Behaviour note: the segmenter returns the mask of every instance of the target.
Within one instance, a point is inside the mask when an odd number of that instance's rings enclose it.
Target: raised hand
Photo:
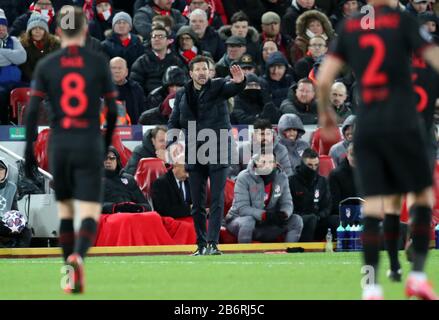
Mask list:
[[[231,81],[235,83],[240,83],[245,80],[245,76],[243,71],[239,65],[234,65],[230,67],[230,72],[232,76]]]

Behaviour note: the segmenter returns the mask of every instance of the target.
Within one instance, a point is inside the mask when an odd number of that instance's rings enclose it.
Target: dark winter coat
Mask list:
[[[171,169],[166,174],[161,176],[156,180],[154,182],[152,186],[152,199],[155,212],[156,211],[163,216],[169,216],[174,218],[178,218],[191,216],[190,202],[185,202],[177,184],[175,177]],[[184,182],[186,193],[186,197],[190,199],[190,189],[188,179]]]
[[[169,52],[163,60],[160,60],[150,48],[145,53],[136,60],[132,66],[130,75],[130,79],[139,83],[143,87],[144,91],[145,97],[154,89],[161,86],[162,82],[162,78],[164,73],[168,67],[175,65],[180,67],[184,67],[182,62],[175,53]]]
[[[136,82],[131,80],[127,80],[125,84],[120,86],[116,86],[119,94],[117,99],[125,102],[126,111],[130,117],[132,124],[137,124],[139,118],[141,114],[145,109],[145,100],[143,90],[140,85]]]
[[[343,200],[349,197],[358,197],[359,195],[357,191],[355,183],[354,178],[353,168],[349,164],[348,160],[344,159],[339,166],[330,172],[328,179],[331,195],[332,201],[332,205],[331,214],[335,215],[339,215],[339,203]]]
[[[54,36],[49,34],[48,40],[45,44],[44,48],[41,50],[36,47],[31,40],[29,41],[25,41],[21,40],[22,45],[26,51],[27,57],[25,64],[20,65],[20,69],[22,70],[22,81],[29,83],[32,79],[33,72],[35,68],[38,61],[50,53],[55,51],[60,48],[60,44]]]
[[[145,5],[136,11],[134,15],[133,21],[133,25],[136,32],[144,38],[142,39],[148,39],[150,35],[152,27],[152,20],[154,16],[158,15],[150,5]],[[171,16],[174,22],[174,26],[173,31],[177,32],[180,27],[187,24],[187,20],[179,11],[175,9],[171,9]]]
[[[246,85],[246,80],[236,84],[223,78],[217,78],[212,80],[208,80],[201,90],[197,98],[194,92],[194,86],[191,80],[181,89],[177,93],[173,110],[168,123],[168,129],[181,129],[185,132],[186,144],[186,153],[189,145],[187,130],[189,121],[196,121],[196,133],[203,129],[210,129],[214,131],[219,138],[220,136],[220,129],[231,129],[230,116],[226,100],[242,92]],[[214,168],[229,167],[231,160],[232,140],[229,135],[227,145],[221,143],[221,139],[217,138],[217,147],[216,164],[208,161],[208,165]],[[194,164],[189,164],[187,168],[189,171],[194,168]],[[190,159],[186,154],[186,161]],[[227,158],[223,157],[227,153]],[[204,144],[200,141],[200,145]],[[198,142],[196,148],[198,150]]]
[[[137,183],[132,175],[127,173],[121,172],[122,167],[120,161],[120,156],[115,148],[112,147],[108,150],[116,155],[118,164],[115,171],[105,170],[104,197],[104,203],[103,208],[109,208],[113,204],[125,202],[133,202],[145,206],[149,211],[150,207],[147,203],[147,201],[137,184]]]
[[[203,37],[199,41],[202,50],[210,53],[214,60],[215,61],[219,61],[226,51],[224,43],[218,34],[212,27],[208,26]]]
[[[110,32],[107,37],[102,43],[102,46],[104,51],[110,59],[117,57],[121,57],[127,61],[128,69],[131,69],[132,64],[146,51],[140,39],[137,35],[130,33],[131,37],[131,42],[127,47],[123,46],[119,36],[115,32]]]
[[[313,214],[321,218],[325,218],[330,214],[332,206],[330,193],[329,190],[327,180],[316,172],[308,167],[302,162],[296,169],[296,174],[295,174],[289,178],[289,184],[294,206],[294,213],[302,216],[305,215]]]
[[[156,158],[156,151],[151,139],[152,139],[152,130],[147,130],[143,136],[142,144],[136,147],[133,152],[131,157],[125,167],[124,171],[129,174],[134,175],[137,169],[138,163],[142,158]]]

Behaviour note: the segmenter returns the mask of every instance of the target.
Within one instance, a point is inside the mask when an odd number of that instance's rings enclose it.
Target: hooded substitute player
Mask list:
[[[102,182],[102,162],[106,148],[110,145],[117,114],[114,98],[116,94],[107,62],[103,57],[84,48],[87,31],[87,22],[81,9],[65,6],[58,17],[58,33],[61,37],[61,49],[40,61],[35,71],[27,122],[25,159],[26,157],[26,174],[31,177],[32,168],[36,163],[33,152],[33,142],[36,137],[37,122],[39,105],[45,96],[50,101],[52,120],[51,126],[52,130],[49,146],[49,166],[54,178],[54,187],[61,221],[60,228],[60,242],[66,264],[74,268],[73,287],[69,285],[64,290],[69,293],[80,293],[84,291],[83,272],[83,260],[90,246],[93,245],[97,227],[96,222],[101,211]],[[101,134],[99,116],[102,95],[108,107],[107,120],[108,125],[104,144]],[[80,215],[82,220],[79,232],[75,242],[73,222],[74,214],[73,200],[78,200]],[[68,24],[63,30],[63,22],[68,15],[74,16],[73,27]]]
[[[382,288],[376,283],[379,257],[379,224],[382,218],[382,212],[391,213],[386,215],[385,222],[392,230],[395,223],[399,223],[401,195],[412,191],[415,195],[414,204],[411,208],[414,256],[413,268],[408,278],[406,286],[406,295],[427,299],[436,299],[437,297],[428,283],[424,271],[429,241],[429,228],[431,219],[432,179],[429,162],[426,136],[416,109],[415,97],[412,87],[410,67],[410,58],[413,52],[423,57],[434,69],[439,70],[439,49],[429,43],[427,34],[419,26],[415,20],[408,15],[390,7],[392,0],[369,0],[374,10],[374,29],[366,27],[361,14],[345,20],[338,31],[339,37],[319,70],[318,86],[319,106],[319,119],[323,128],[322,136],[326,139],[332,140],[336,126],[336,117],[330,106],[329,96],[332,83],[345,62],[349,64],[357,76],[360,87],[361,99],[354,142],[357,162],[357,176],[360,190],[366,198],[364,209],[364,224],[363,241],[365,265],[370,266],[374,276],[370,283],[363,288],[363,299],[382,299]],[[390,246],[389,255],[397,255],[394,244],[398,241],[392,237],[386,237],[386,245]]]

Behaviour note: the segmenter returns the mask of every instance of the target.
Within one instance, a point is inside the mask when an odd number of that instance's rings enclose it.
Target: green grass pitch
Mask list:
[[[79,299],[167,299],[172,300],[255,299],[259,300],[324,299],[359,299],[361,295],[360,289],[362,257],[360,253],[332,253],[262,254],[226,254],[222,256],[155,256],[91,257],[86,260],[86,293],[79,296],[65,295],[60,288],[61,276],[61,262],[60,258],[42,259],[0,259],[0,299],[54,299],[58,300]],[[384,288],[385,299],[404,299],[403,291],[404,283],[391,283],[385,276],[385,272],[388,267],[388,260],[385,252],[381,252],[380,280]],[[439,290],[439,250],[430,250],[427,272],[435,287]],[[401,251],[400,256],[403,266],[404,280],[410,268]]]

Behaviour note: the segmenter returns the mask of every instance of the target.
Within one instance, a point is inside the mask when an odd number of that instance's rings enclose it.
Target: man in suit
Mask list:
[[[191,197],[187,171],[185,169],[184,164],[174,164],[172,169],[168,170],[166,174],[158,178],[152,185],[152,199],[155,212],[156,211],[161,215],[176,218],[191,216]]]
[[[217,248],[224,208],[224,191],[228,169],[232,161],[232,142],[230,116],[226,100],[242,92],[246,85],[246,78],[241,68],[237,64],[230,68],[231,78],[228,80],[224,78],[209,79],[209,60],[203,56],[196,56],[189,64],[191,80],[177,93],[173,110],[168,123],[168,146],[172,144],[179,136],[181,129],[185,136],[185,160],[189,176],[189,181],[193,204],[192,211],[197,237],[198,248],[193,255],[219,255],[223,253]],[[211,199],[209,214],[209,227],[206,231],[206,186],[208,177],[210,181]],[[224,132],[229,133],[225,139],[221,139]],[[206,151],[206,144],[210,145]],[[203,133],[208,133],[207,138]]]

